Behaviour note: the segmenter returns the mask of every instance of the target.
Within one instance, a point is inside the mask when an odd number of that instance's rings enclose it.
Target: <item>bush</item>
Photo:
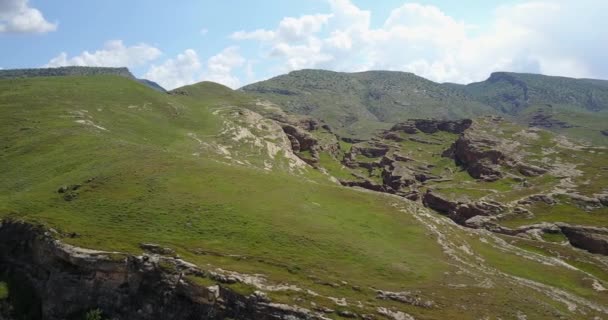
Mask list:
[[[0,300],[4,300],[8,298],[9,292],[7,284],[4,282],[0,282]]]
[[[84,320],[103,320],[102,315],[102,311],[99,309],[93,309],[95,310],[90,310],[90,311],[86,313],[85,318]]]

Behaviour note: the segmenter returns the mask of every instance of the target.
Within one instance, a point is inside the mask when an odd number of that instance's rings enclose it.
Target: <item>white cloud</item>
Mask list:
[[[173,58],[168,59],[159,65],[152,65],[142,77],[156,82],[168,90],[201,81],[211,81],[223,84],[232,88],[236,88],[240,86],[240,79],[233,73],[238,69],[244,66],[248,66],[246,72],[248,76],[254,76],[247,61],[239,52],[239,48],[235,46],[231,46],[226,48],[209,58],[206,63],[202,63],[196,51],[192,49],[188,49]]]
[[[134,67],[143,65],[158,58],[162,52],[157,48],[143,43],[132,46],[125,46],[121,40],[113,40],[105,43],[103,49],[92,52],[85,51],[77,56],[70,57],[64,52],[49,61],[44,67],[76,66],[120,67]]]
[[[191,49],[187,49],[183,53],[179,54],[173,59],[169,59],[160,65],[152,65],[148,71],[144,76],[144,78],[157,82],[166,89],[170,90],[182,86],[194,83],[201,68],[201,64],[198,56],[195,50]]]
[[[209,30],[207,28],[203,28],[198,32],[203,36],[204,36],[208,34]]]
[[[450,16],[436,6],[407,3],[392,10],[379,27],[371,27],[371,12],[359,8],[348,0],[327,0],[330,12],[291,18],[283,18],[274,30],[259,29],[252,31],[238,31],[231,36],[235,40],[252,40],[260,42],[260,56],[273,59],[275,64],[268,69],[279,73],[303,68],[324,68],[341,71],[355,71],[378,69],[410,71],[433,80],[465,83],[486,79],[491,72],[502,70],[525,72],[536,72],[578,77],[599,77],[608,78],[608,62],[603,55],[608,49],[608,25],[604,16],[608,9],[608,1],[598,0],[578,0],[528,1],[497,8],[488,25],[474,26]]]
[[[262,29],[258,29],[250,32],[244,31],[238,31],[233,33],[230,37],[235,40],[250,40],[269,41],[275,38],[275,32]]]
[[[220,83],[232,88],[237,88],[241,85],[239,78],[233,74],[234,69],[242,67],[246,63],[246,59],[242,57],[239,51],[239,48],[235,46],[227,47],[219,53],[209,58],[207,62],[207,69],[203,75],[204,80]]]
[[[48,22],[43,15],[38,9],[33,8],[28,6],[28,0],[0,0],[0,33],[45,33],[57,30],[57,24]]]

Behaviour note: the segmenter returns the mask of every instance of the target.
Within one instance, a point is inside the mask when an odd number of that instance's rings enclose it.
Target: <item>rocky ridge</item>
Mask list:
[[[198,319],[202,316],[206,319],[224,319],[228,317],[242,319],[326,319],[322,314],[300,307],[273,303],[262,293],[257,291],[249,295],[240,294],[224,285],[243,281],[244,275],[201,269],[181,259],[157,254],[146,254],[138,256],[116,252],[97,251],[75,247],[54,239],[52,232],[31,224],[6,220],[0,227],[0,271],[21,280],[22,291],[27,289],[34,299],[30,312],[33,316],[51,320],[68,318],[84,314],[88,311],[98,309],[113,319]],[[197,283],[196,278],[209,278],[221,284],[205,286]]]
[[[602,232],[571,224],[576,232],[559,223],[537,224],[512,228],[502,226],[500,221],[514,217],[534,217],[534,203],[540,201],[554,205],[560,202],[556,198],[564,197],[581,210],[591,211],[603,209],[608,201],[606,194],[583,195],[578,192],[572,182],[582,171],[575,169],[578,164],[564,163],[561,157],[548,158],[557,152],[547,142],[547,147],[541,150],[544,155],[543,159],[534,158],[539,151],[537,145],[543,139],[547,139],[544,133],[535,128],[522,130],[505,124],[505,120],[498,117],[488,117],[474,121],[466,119],[460,121],[415,119],[394,125],[370,140],[354,143],[339,161],[351,176],[338,178],[343,186],[358,187],[397,195],[415,201],[420,200],[426,206],[448,216],[457,223],[472,228],[483,228],[503,234],[535,239],[543,241],[543,234],[557,233],[566,237],[572,245],[596,253],[605,253],[605,240]],[[554,190],[548,189],[544,193],[506,201],[491,195],[469,198],[466,193],[456,198],[443,196],[445,185],[453,185],[454,192],[461,190],[461,186],[452,184],[459,169],[475,180],[464,184],[477,184],[479,189],[500,193],[487,188],[483,184],[496,183],[501,184],[510,183],[515,193],[528,188],[536,188],[531,181],[544,181],[554,176],[562,179]],[[560,149],[582,151],[585,147],[576,145],[562,137],[556,137],[555,142]],[[446,167],[441,158],[453,160],[456,168]],[[513,130],[508,135],[504,130]]]

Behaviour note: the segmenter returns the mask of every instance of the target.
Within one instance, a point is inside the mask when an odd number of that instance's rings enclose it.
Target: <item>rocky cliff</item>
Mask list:
[[[272,303],[261,293],[255,292],[248,296],[238,293],[221,284],[239,282],[239,277],[227,277],[215,272],[202,270],[191,264],[180,259],[151,254],[137,256],[116,252],[102,252],[75,247],[54,239],[53,233],[41,227],[22,222],[4,221],[0,227],[0,271],[20,287],[20,291],[27,287],[29,317],[35,319],[57,320],[64,319],[82,319],[89,310],[101,310],[105,318],[134,320],[143,319],[223,319],[227,318],[250,319],[316,319],[321,317],[305,309]],[[211,278],[221,285],[202,286],[191,279]]]

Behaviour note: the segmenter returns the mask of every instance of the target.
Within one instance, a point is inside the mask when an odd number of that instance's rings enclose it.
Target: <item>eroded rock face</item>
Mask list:
[[[530,121],[529,124],[530,127],[553,128],[571,128],[575,126],[566,122],[559,120],[553,118],[552,114],[548,113],[545,113],[543,109],[539,109],[534,115]]]
[[[439,131],[443,131],[458,134],[462,133],[472,125],[472,119],[452,120],[418,119],[413,119],[408,121],[394,125],[388,132],[403,132],[409,134],[414,134],[418,132],[430,133],[434,133]]]
[[[572,225],[562,223],[558,223],[557,225],[568,239],[571,245],[588,251],[594,253],[608,255],[608,229],[604,228]]]
[[[482,179],[488,181],[494,181],[500,179],[503,175],[499,169],[499,165],[505,162],[506,158],[505,154],[496,148],[498,144],[496,141],[465,132],[443,155],[447,157],[452,157],[456,162],[464,167],[471,176],[477,179]]]
[[[26,223],[6,221],[0,226],[0,270],[11,277],[20,279],[20,285],[31,287],[32,294],[37,301],[36,310],[30,310],[41,319],[56,320],[82,318],[85,313],[94,309],[101,309],[105,317],[112,319],[127,320],[161,319],[165,320],[178,319],[319,319],[319,316],[303,308],[271,303],[259,295],[243,296],[221,285],[206,287],[192,283],[184,277],[191,275],[201,275],[205,272],[182,260],[154,255],[135,256],[119,253],[94,251],[75,247],[57,241],[41,228]]]
[[[446,215],[459,224],[482,227],[484,225],[480,223],[467,223],[471,218],[483,216],[495,216],[503,212],[506,208],[500,203],[492,201],[480,201],[467,203],[463,202],[450,200],[436,193],[431,190],[427,190],[422,199],[425,206]]]
[[[451,201],[429,190],[424,194],[422,201],[425,206],[437,211],[441,213],[448,214],[454,211],[459,204],[458,202]]]

